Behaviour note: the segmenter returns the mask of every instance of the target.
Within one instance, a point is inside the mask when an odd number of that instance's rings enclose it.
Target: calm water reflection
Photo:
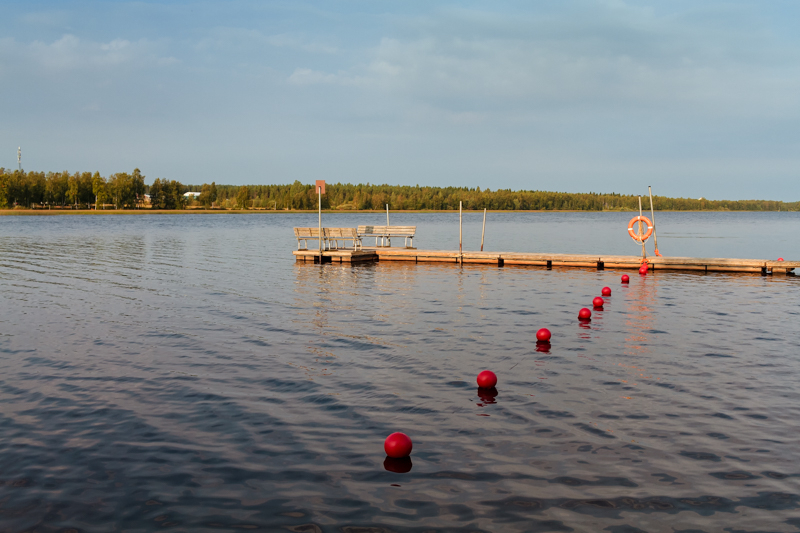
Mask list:
[[[398,263],[356,266],[294,264],[291,226],[310,224],[307,215],[0,218],[0,531],[219,530],[356,531],[797,531],[800,527],[798,424],[800,417],[800,279],[775,276],[658,273],[620,285],[619,272]],[[598,245],[598,233],[616,227],[616,219],[574,214],[543,220],[537,213],[502,220],[515,230],[494,237],[507,249],[573,251]],[[701,248],[709,255],[799,257],[797,241],[781,240],[785,227],[797,229],[798,217],[786,218],[775,243],[753,238],[746,253],[658,237],[661,250]],[[734,242],[736,224],[774,231],[770,214],[724,215],[701,226]],[[452,215],[420,215],[420,247],[445,248],[452,228]],[[386,461],[382,446],[386,434],[404,430],[415,440],[411,461]],[[580,324],[576,314],[607,284],[614,292],[589,323]],[[474,376],[488,367],[500,378],[495,391],[477,390]],[[666,214],[672,228],[693,226],[697,214]],[[550,345],[535,344],[535,332],[542,326],[554,332]],[[623,217],[622,234],[612,245],[630,254]],[[354,215],[339,215],[341,225],[355,225]]]

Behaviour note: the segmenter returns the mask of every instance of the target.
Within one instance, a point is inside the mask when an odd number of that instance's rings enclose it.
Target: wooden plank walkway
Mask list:
[[[572,254],[486,252],[468,252],[428,250],[395,247],[397,248],[365,248],[361,250],[335,250],[323,252],[323,262],[402,261],[459,263],[459,259],[465,264],[526,265],[548,267],[565,267],[638,269],[641,264],[641,257],[635,256]],[[750,259],[664,257],[648,257],[651,270],[687,270],[713,272],[751,272],[765,274],[789,274],[800,267],[800,261],[782,261]],[[319,252],[315,250],[299,250],[293,252],[298,261],[319,262]]]

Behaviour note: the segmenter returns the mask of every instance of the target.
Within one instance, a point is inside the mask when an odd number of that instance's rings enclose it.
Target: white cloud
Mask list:
[[[239,50],[243,52],[253,52],[255,47],[269,47],[290,49],[315,54],[331,55],[339,52],[338,47],[315,38],[310,38],[302,33],[283,33],[270,35],[258,30],[248,28],[219,26],[212,29],[201,39],[197,43],[196,48],[201,51],[218,50]]]
[[[346,72],[328,73],[323,72],[306,68],[297,68],[287,79],[288,82],[295,85],[312,85],[321,84],[351,86],[362,86],[371,84],[373,80],[364,76],[356,76]]]
[[[482,113],[556,107],[601,110],[608,107],[671,109],[680,112],[754,116],[783,116],[800,112],[800,66],[797,51],[785,51],[756,26],[742,28],[735,11],[725,28],[709,30],[708,25],[692,22],[703,13],[656,16],[652,9],[633,8],[622,2],[610,2],[606,8],[574,18],[529,17],[523,20],[454,11],[433,25],[423,25],[419,36],[383,38],[360,62],[334,72],[298,67],[289,78],[291,83],[334,84],[374,88],[422,103],[462,112]]]
[[[10,38],[0,40],[0,69],[12,72],[18,69],[33,69],[39,74],[58,74],[68,71],[81,71],[103,69],[124,65],[147,66],[170,64],[175,63],[175,57],[161,57],[160,47],[157,43],[144,39],[133,41],[122,39],[115,39],[108,42],[97,42],[85,40],[71,34],[67,34],[50,43],[35,41],[25,44]]]

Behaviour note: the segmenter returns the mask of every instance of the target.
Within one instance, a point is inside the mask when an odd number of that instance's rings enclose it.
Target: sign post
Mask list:
[[[325,180],[316,180],[316,187],[318,192],[319,226],[318,232],[319,244],[319,264],[321,265],[323,261],[322,259],[323,255],[322,237],[321,214],[321,195],[325,193]]]

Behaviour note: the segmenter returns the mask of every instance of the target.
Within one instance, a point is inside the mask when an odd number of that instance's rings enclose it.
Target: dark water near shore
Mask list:
[[[622,288],[617,271],[389,263],[354,266],[294,264],[291,226],[316,224],[316,215],[0,217],[0,531],[367,531],[781,531],[800,531],[800,277],[657,272]],[[795,213],[658,213],[660,250],[671,255],[800,259],[800,216]],[[638,253],[624,229],[631,214],[489,214],[487,250]],[[392,223],[418,224],[419,248],[457,248],[457,215],[392,215]],[[392,431],[405,431],[414,441],[411,472],[400,474],[384,469],[383,438]],[[604,310],[582,326],[575,317],[606,284],[614,290]],[[499,374],[497,396],[479,395],[473,377],[487,367]],[[471,214],[465,222],[465,250],[479,247],[480,215]],[[328,216],[330,226],[381,222],[381,215]],[[550,350],[538,352],[532,336],[542,326],[554,331]]]

